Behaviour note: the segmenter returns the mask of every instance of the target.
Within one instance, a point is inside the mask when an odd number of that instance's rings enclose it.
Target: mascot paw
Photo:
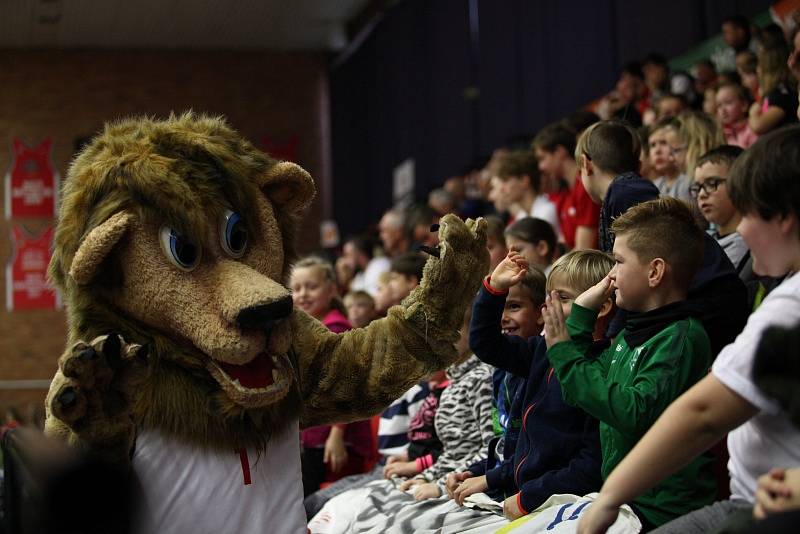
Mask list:
[[[445,330],[454,331],[460,327],[464,309],[472,300],[488,270],[489,258],[486,246],[486,223],[483,219],[463,221],[450,213],[442,218],[438,227],[440,245],[426,264],[421,283],[406,300],[406,317],[410,319],[422,311],[428,328],[436,326]]]
[[[148,370],[148,350],[146,346],[127,344],[118,335],[105,335],[94,339],[91,343],[79,342],[72,346],[59,360],[59,373],[51,386],[47,401],[49,412],[73,431],[82,441],[92,444],[132,441],[134,430],[130,415],[140,392]]]

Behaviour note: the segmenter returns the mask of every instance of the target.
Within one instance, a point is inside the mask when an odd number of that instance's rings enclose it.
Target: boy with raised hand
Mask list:
[[[583,410],[565,405],[558,380],[545,356],[546,346],[542,336],[523,338],[501,334],[499,322],[506,299],[526,274],[528,267],[527,261],[517,251],[512,251],[485,280],[473,307],[473,316],[470,328],[470,345],[477,356],[485,362],[527,379],[523,401],[521,431],[513,454],[513,470],[506,470],[504,476],[486,477],[487,487],[504,493],[504,514],[510,519],[515,519],[532,511],[552,495],[562,493],[583,494],[593,492],[600,482],[600,447],[596,421]],[[599,251],[578,251],[566,255],[555,264],[548,283],[568,303],[573,296],[575,286],[588,279],[595,283],[612,268],[609,257]],[[608,299],[598,315],[596,330],[603,333],[612,307],[612,302]],[[450,490],[459,504],[474,489],[473,482],[459,487],[451,486]]]
[[[690,282],[701,261],[704,237],[688,205],[674,198],[666,197],[637,205],[615,220],[614,267],[606,278],[576,298],[566,321],[557,293],[549,295],[544,313],[547,355],[559,380],[566,402],[582,409],[599,420],[603,459],[602,474],[605,478],[646,432],[671,401],[707,374],[712,360],[708,338],[691,305],[685,301]],[[632,507],[647,528],[656,526],[713,501],[716,489],[711,456],[702,456],[633,502]],[[628,313],[624,327],[611,346],[596,358],[588,355],[598,311],[615,290],[616,305]]]
[[[495,403],[495,422],[497,437],[490,442],[487,459],[469,466],[463,472],[449,474],[445,484],[449,495],[462,505],[465,496],[484,491],[494,498],[504,499],[501,480],[513,474],[513,457],[521,429],[527,376],[519,376],[496,367],[493,376]],[[539,268],[529,267],[516,285],[509,288],[499,325],[503,335],[527,339],[541,334],[542,326],[541,311],[547,290],[545,276]]]
[[[800,318],[800,183],[800,125],[774,131],[761,138],[739,158],[732,168],[728,183],[731,200],[743,216],[738,229],[750,249],[756,273],[777,278],[790,273],[764,300],[760,307],[751,315],[739,336],[718,355],[711,371],[696,385],[675,401],[618,467],[609,475],[597,500],[588,511],[580,526],[581,533],[604,533],[617,516],[619,506],[643,493],[696,457],[727,434],[730,455],[731,499],[714,503],[662,527],[661,532],[700,533],[712,531],[738,510],[752,507],[758,490],[758,478],[775,467],[800,467],[800,431],[792,423],[790,412],[758,389],[752,373],[759,343],[764,332],[771,327],[796,325]]]

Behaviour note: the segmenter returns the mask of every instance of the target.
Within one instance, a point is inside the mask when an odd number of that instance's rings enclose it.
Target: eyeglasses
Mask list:
[[[718,177],[711,177],[700,183],[694,183],[689,188],[689,192],[693,198],[698,198],[701,188],[706,194],[710,194],[718,190],[719,185],[727,181],[727,179]]]

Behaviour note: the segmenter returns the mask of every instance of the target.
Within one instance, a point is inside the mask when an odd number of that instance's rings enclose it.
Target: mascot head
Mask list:
[[[129,342],[150,344],[152,362],[147,389],[137,410],[143,423],[225,447],[278,426],[297,405],[288,316],[292,313],[291,295],[282,284],[294,254],[293,237],[297,219],[315,194],[312,178],[297,165],[273,160],[238,135],[221,119],[187,113],[164,120],[132,119],[109,125],[73,161],[64,186],[50,275],[65,296],[72,341],[118,332]]]

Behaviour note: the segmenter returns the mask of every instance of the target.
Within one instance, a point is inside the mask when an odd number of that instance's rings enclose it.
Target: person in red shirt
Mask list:
[[[568,186],[567,192],[557,206],[562,240],[568,249],[597,249],[599,211],[599,206],[593,202],[585,190],[580,177],[580,171],[574,159],[576,140],[576,133],[560,123],[553,123],[543,128],[536,136],[533,142],[533,146],[540,171],[566,182]]]

